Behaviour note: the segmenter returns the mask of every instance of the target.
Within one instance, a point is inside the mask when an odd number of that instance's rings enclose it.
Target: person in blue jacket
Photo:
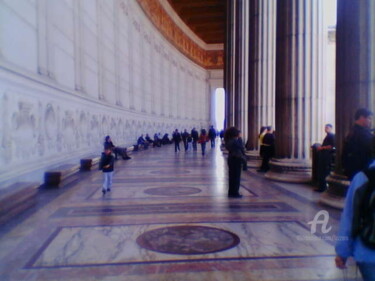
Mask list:
[[[347,259],[352,256],[354,258],[365,281],[375,281],[375,249],[366,246],[361,237],[357,236],[353,236],[353,218],[355,210],[354,209],[354,196],[357,190],[363,186],[364,184],[368,182],[368,178],[364,172],[359,172],[354,177],[348,190],[345,202],[345,206],[341,218],[338,237],[335,248],[337,256],[335,257],[336,266],[341,269],[345,269]],[[373,160],[369,167],[370,169],[375,168],[375,160]]]

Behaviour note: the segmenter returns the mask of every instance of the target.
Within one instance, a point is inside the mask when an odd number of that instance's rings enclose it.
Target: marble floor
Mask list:
[[[168,281],[183,280],[234,280],[357,280],[361,280],[352,261],[347,271],[336,270],[334,263],[334,243],[340,212],[318,204],[318,195],[312,191],[313,186],[271,182],[253,169],[243,173],[240,192],[245,196],[241,199],[227,199],[227,170],[225,157],[219,148],[208,149],[206,157],[192,151],[175,153],[172,145],[133,153],[131,161],[117,160],[115,168],[113,189],[103,197],[101,192],[102,176],[101,171],[81,172],[79,180],[59,189],[40,191],[37,205],[0,227],[0,280],[125,280],[129,281],[154,280]],[[329,225],[333,229],[327,234],[318,233],[312,234],[309,223],[321,209],[329,212]]]

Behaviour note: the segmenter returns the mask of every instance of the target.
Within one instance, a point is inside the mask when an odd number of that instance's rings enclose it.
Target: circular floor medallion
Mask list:
[[[176,196],[189,195],[199,193],[201,192],[201,189],[192,187],[155,187],[157,188],[153,188],[147,189],[143,192],[150,195],[172,196]]]
[[[167,227],[155,229],[144,233],[137,238],[137,243],[142,247],[156,252],[172,254],[187,255],[207,254],[221,251],[229,249],[238,245],[240,241],[238,236],[228,231],[216,228],[203,226],[173,226],[171,227]]]
[[[190,174],[191,172],[191,171],[186,169],[182,170],[173,170],[172,168],[170,169],[165,169],[151,170],[149,173],[151,174],[162,175],[170,173],[183,174]]]

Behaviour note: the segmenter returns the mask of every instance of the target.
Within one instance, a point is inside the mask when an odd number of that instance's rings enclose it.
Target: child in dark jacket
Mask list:
[[[115,160],[110,147],[106,146],[103,153],[102,152],[101,159],[99,165],[99,169],[103,171],[104,179],[104,181],[102,190],[103,196],[107,192],[111,191],[113,173],[114,169],[114,160]]]

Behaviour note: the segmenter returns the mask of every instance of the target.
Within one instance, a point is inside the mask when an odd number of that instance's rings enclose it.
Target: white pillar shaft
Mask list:
[[[311,110],[320,106],[318,102],[323,80],[319,74],[324,67],[320,58],[323,51],[321,47],[324,34],[320,15],[322,0],[311,1],[307,0],[287,0],[278,2],[277,47],[276,78],[276,130],[277,134],[276,151],[278,158],[305,159],[310,159],[310,146],[315,140],[318,129],[323,127],[321,118],[315,115],[320,109]]]

